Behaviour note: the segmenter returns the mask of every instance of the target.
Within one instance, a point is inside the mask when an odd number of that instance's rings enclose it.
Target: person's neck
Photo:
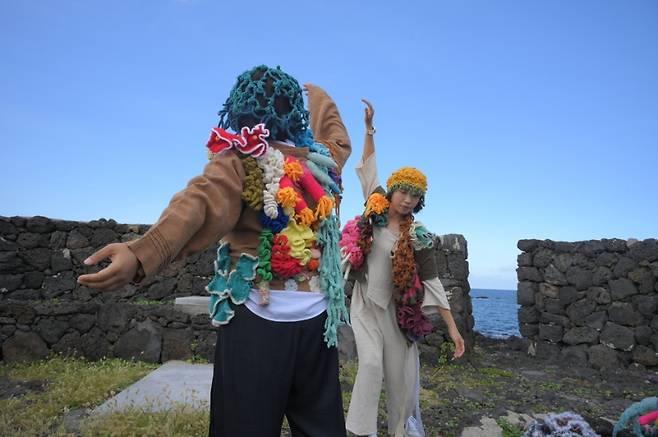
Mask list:
[[[390,208],[389,207],[388,214],[388,228],[397,232],[399,232],[399,228],[400,224],[404,221],[405,217],[405,215],[400,214]]]

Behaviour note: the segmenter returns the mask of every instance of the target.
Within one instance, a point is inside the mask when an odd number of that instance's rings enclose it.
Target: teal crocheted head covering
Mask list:
[[[259,123],[264,123],[270,132],[271,138],[282,140],[290,140],[299,146],[309,142],[310,133],[308,127],[309,114],[305,107],[301,88],[297,80],[282,70],[279,66],[271,68],[261,64],[241,74],[238,78],[227,99],[219,113],[220,118],[219,127],[232,129],[237,132],[244,126],[252,127]]]

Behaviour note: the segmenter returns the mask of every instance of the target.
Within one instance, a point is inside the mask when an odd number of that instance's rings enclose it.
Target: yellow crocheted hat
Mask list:
[[[397,189],[403,189],[407,190],[414,195],[423,196],[427,190],[427,177],[419,170],[412,167],[403,167],[392,174],[387,181],[387,191],[390,193]]]

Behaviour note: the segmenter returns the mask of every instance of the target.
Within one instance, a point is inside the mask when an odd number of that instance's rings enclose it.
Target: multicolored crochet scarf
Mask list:
[[[240,76],[220,114],[220,127],[213,128],[207,143],[209,160],[230,149],[241,158],[246,176],[243,182],[242,200],[250,207],[258,211],[262,226],[257,257],[246,254],[241,255],[235,267],[231,270],[230,248],[224,243],[219,247],[214,277],[206,288],[211,295],[210,313],[214,326],[228,323],[234,314],[232,306],[244,303],[255,283],[260,291],[260,303],[265,306],[269,303],[270,283],[273,279],[285,280],[285,290],[297,291],[299,282],[308,282],[311,290],[324,290],[328,300],[324,337],[327,346],[337,345],[337,328],[349,320],[344,300],[344,279],[340,268],[339,225],[334,209],[342,191],[339,170],[327,146],[314,140],[308,124],[308,113],[304,107],[301,89],[296,80],[278,68],[259,66]],[[310,148],[306,161],[284,155],[268,143],[273,138],[285,138],[296,146]],[[262,123],[241,126],[236,123],[261,119]],[[313,199],[313,206],[306,203],[305,198]],[[236,132],[230,132],[224,128],[230,127]]]
[[[432,247],[434,242],[432,234],[419,222],[414,222],[414,217],[410,213],[400,225],[400,236],[397,241],[392,258],[393,278],[393,299],[396,305],[396,318],[399,327],[409,341],[414,342],[432,331],[432,326],[422,311],[423,291],[414,256],[414,250]],[[417,170],[406,168],[393,174],[386,185],[390,192],[386,196],[383,189],[379,189],[369,196],[366,202],[364,213],[347,222],[342,232],[340,242],[342,258],[342,263],[346,279],[351,269],[361,270],[372,247],[374,226],[386,226],[388,222],[389,197],[395,189],[418,190],[419,195],[424,195],[427,187],[425,176]],[[406,177],[413,174],[412,178]]]

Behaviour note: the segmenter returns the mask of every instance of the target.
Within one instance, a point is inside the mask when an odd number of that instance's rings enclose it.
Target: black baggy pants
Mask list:
[[[288,421],[293,437],[342,437],[346,435],[340,385],[338,375],[338,353],[335,347],[328,348],[323,339],[324,323],[327,317],[325,312],[311,319],[297,322],[273,322],[257,316],[241,304],[235,308],[235,315],[231,321],[218,329],[211,397],[210,437],[279,437],[284,414]]]

